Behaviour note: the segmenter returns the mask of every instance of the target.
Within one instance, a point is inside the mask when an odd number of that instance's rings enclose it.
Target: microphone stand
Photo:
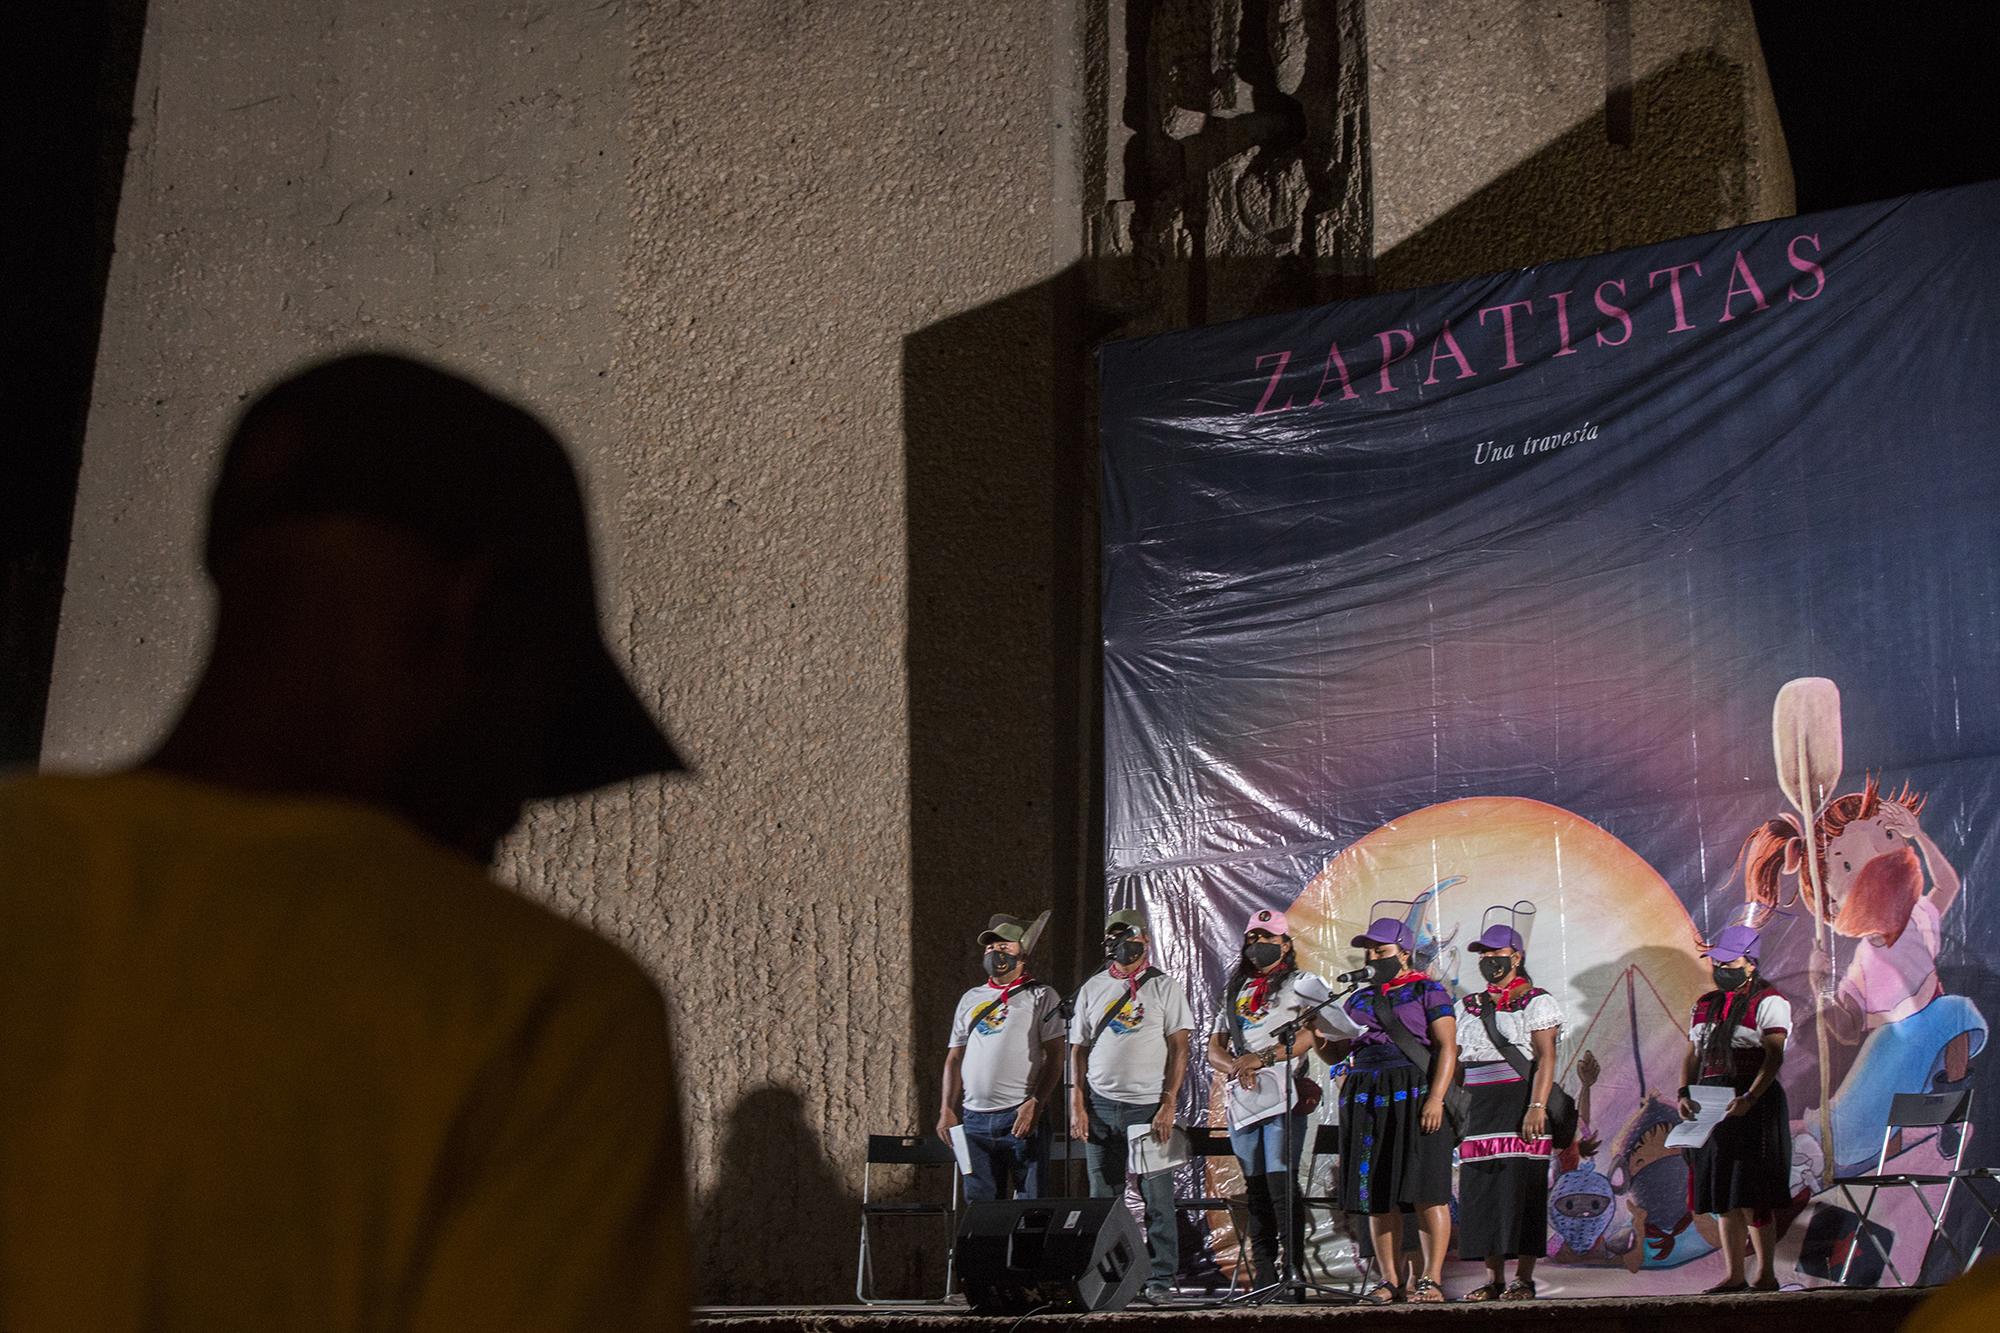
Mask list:
[[[1061,1189],[1048,1191],[1045,1196],[1054,1198],[1075,1197],[1075,1168],[1079,1146],[1085,1141],[1072,1139],[1069,1134],[1071,1095],[1073,1090],[1071,1046],[1069,1042],[1069,1029],[1082,991],[1092,978],[1088,977],[1067,997],[1060,1000],[1057,1011],[1064,1028],[1058,1083],[1055,1090],[1059,1105],[1056,1119],[1049,1127],[1052,1138],[1059,1136],[1064,1140],[1063,1157],[1063,1180]]]
[[[1287,1184],[1282,1224],[1283,1258],[1276,1281],[1232,1297],[1223,1303],[1262,1304],[1276,1296],[1304,1304],[1308,1291],[1338,1303],[1360,1303],[1363,1296],[1347,1289],[1306,1280],[1302,1254],[1302,1228],[1297,1226],[1300,1189],[1295,1158],[1295,1113],[1294,1068],[1298,1059],[1290,1056],[1283,1060],[1284,1095],[1281,1112],[1281,1147]],[[1288,1049],[1300,1030],[1323,1009],[1356,993],[1363,983],[1355,983],[1338,995],[1331,994],[1306,1008],[1275,1030],[1275,1045]]]

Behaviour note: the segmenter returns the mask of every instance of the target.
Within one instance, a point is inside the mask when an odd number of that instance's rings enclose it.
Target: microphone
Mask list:
[[[1335,979],[1335,984],[1342,985],[1350,985],[1369,981],[1373,974],[1370,968],[1362,968],[1338,975]]]

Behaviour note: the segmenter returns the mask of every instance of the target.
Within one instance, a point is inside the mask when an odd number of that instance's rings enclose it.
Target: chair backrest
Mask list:
[[[862,1184],[862,1202],[864,1209],[873,1201],[872,1170],[874,1166],[951,1167],[951,1207],[956,1210],[960,1186],[956,1154],[950,1144],[933,1136],[917,1134],[907,1135],[883,1135],[869,1134]]]
[[[867,1145],[867,1163],[873,1165],[955,1165],[956,1157],[950,1145],[942,1140],[930,1135],[884,1135],[870,1134]]]
[[[1972,1093],[1970,1087],[1944,1093],[1898,1093],[1893,1097],[1888,1120],[1889,1125],[1898,1128],[1933,1128],[1963,1123],[1969,1118]]]
[[[1876,1174],[1888,1174],[1889,1146],[1899,1130],[1933,1128],[1964,1124],[1969,1119],[1972,1101],[1972,1088],[1964,1088],[1942,1093],[1898,1093],[1893,1096],[1876,1165]],[[1951,1159],[1951,1169],[1955,1172],[1961,1169],[1969,1135],[1961,1134],[1957,1151]]]
[[[1233,1150],[1228,1134],[1220,1129],[1201,1127],[1188,1127],[1186,1131],[1190,1156],[1207,1158],[1232,1156]]]

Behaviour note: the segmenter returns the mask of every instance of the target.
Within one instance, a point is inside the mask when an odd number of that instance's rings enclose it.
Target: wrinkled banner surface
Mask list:
[[[1550,1269],[1557,1286],[1699,1290],[1722,1272],[1709,1219],[1689,1216],[1685,1165],[1664,1146],[1691,1003],[1709,984],[1698,942],[1751,910],[1764,916],[1764,967],[1796,1006],[1783,1080],[1793,1117],[1795,1206],[1781,1216],[1785,1280],[1822,1281],[1844,1261],[1856,1220],[1827,1178],[1874,1164],[1897,1093],[1976,1087],[1968,1164],[2000,1161],[2000,1089],[1981,1055],[2000,997],[1995,825],[2000,805],[2000,186],[1984,185],[1803,217],[1287,315],[1117,344],[1102,353],[1108,900],[1150,912],[1163,965],[1186,982],[1199,1020],[1211,1021],[1250,911],[1285,908],[1307,965],[1329,976],[1357,965],[1346,940],[1383,909],[1411,920],[1431,972],[1457,991],[1481,985],[1468,945],[1491,909],[1513,910],[1529,936],[1530,971],[1565,1007],[1562,1082],[1585,1097],[1592,1142],[1554,1163]],[[1883,1200],[1873,1218],[1905,1278],[1923,1268],[1930,1226],[1916,1203]],[[1891,1169],[1937,1170],[1959,1146],[1960,1130],[1892,1135]],[[1182,1110],[1221,1120],[1200,1056]],[[1793,834],[1810,818],[1824,849],[1819,893]],[[1948,1219],[1963,1243],[1986,1217],[1962,1197]],[[1890,1280],[1865,1245],[1853,1280]],[[1936,1244],[1928,1273],[1952,1267]]]

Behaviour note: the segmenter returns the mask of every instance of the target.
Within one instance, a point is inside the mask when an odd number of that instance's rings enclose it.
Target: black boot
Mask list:
[[[1258,1289],[1277,1282],[1278,1216],[1274,1209],[1267,1176],[1250,1174],[1246,1179],[1246,1231],[1252,1263],[1252,1285]]]
[[[1306,1209],[1300,1201],[1296,1178],[1291,1172],[1275,1172],[1265,1175],[1265,1192],[1273,1208],[1274,1233],[1285,1234],[1285,1258],[1293,1278],[1302,1281],[1305,1276],[1303,1239],[1307,1229]]]

